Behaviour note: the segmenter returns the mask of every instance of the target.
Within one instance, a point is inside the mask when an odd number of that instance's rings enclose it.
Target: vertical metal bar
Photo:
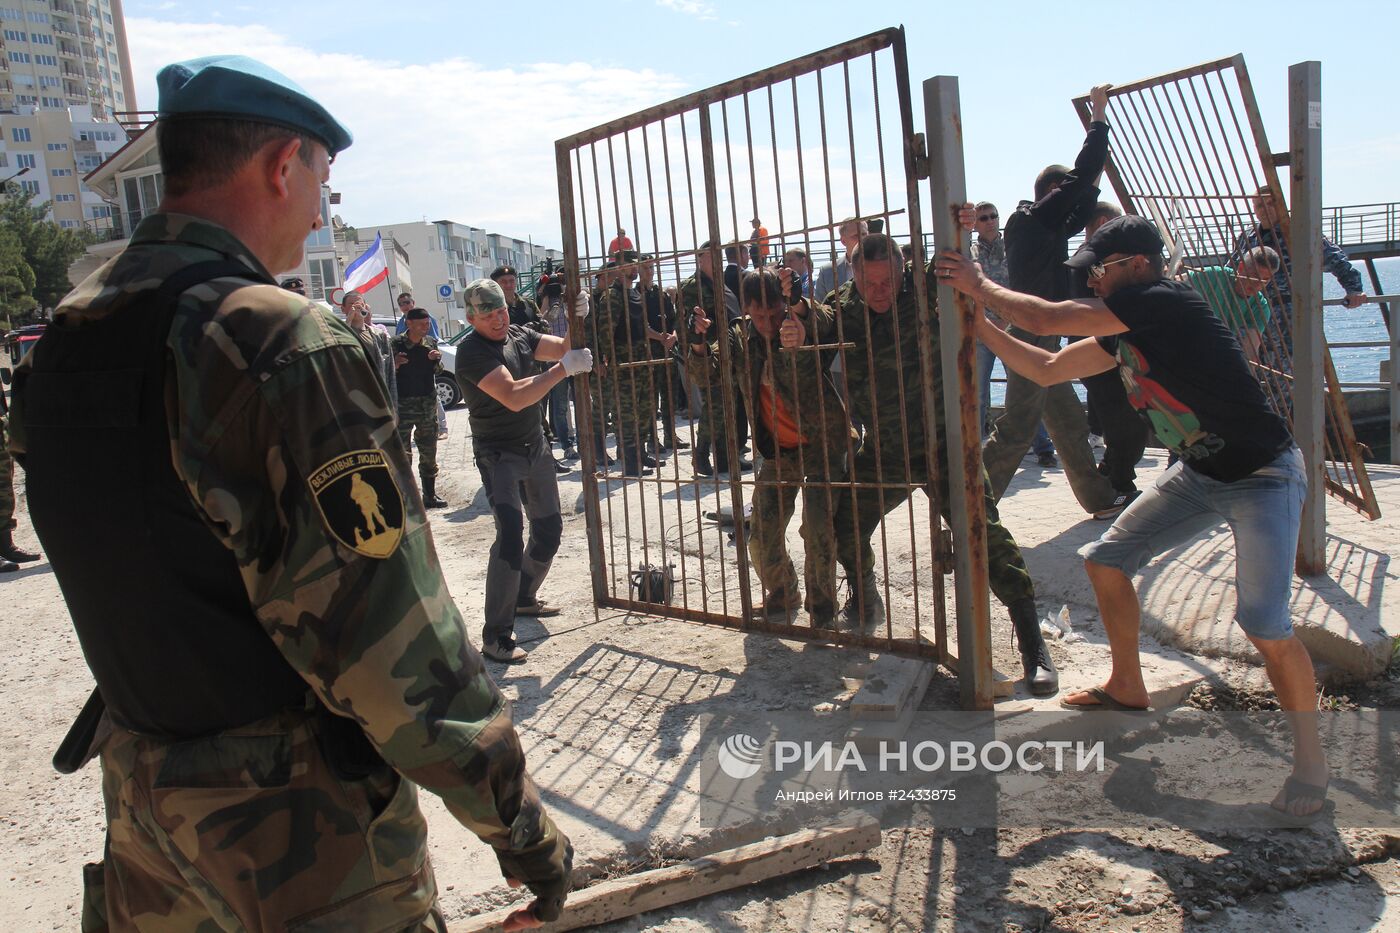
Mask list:
[[[704,175],[706,216],[710,234],[712,269],[721,270],[720,229],[713,133],[709,106],[702,106],[699,111],[702,164]],[[743,514],[743,502],[740,484],[734,481],[731,472],[730,493],[735,525],[734,532],[742,613],[746,622],[753,617],[753,602],[750,589],[750,574]],[[720,379],[723,410],[723,417],[730,420],[730,428],[726,432],[726,442],[729,448],[731,471],[739,469],[740,459],[732,415],[735,411],[732,380],[722,375]],[[724,285],[721,273],[714,282],[717,309],[714,325],[728,330],[727,316],[722,298]],[[723,336],[717,342],[719,347],[721,372],[727,375],[730,365],[728,341]]]
[[[1323,356],[1325,343],[1321,299],[1321,97],[1320,62],[1310,61],[1289,66],[1290,172],[1291,176],[1294,339],[1294,433],[1304,455],[1308,484],[1299,536],[1297,567],[1300,574],[1320,574],[1325,567],[1324,404]]]
[[[575,315],[575,298],[586,284],[579,281],[580,266],[575,219],[573,167],[570,163],[571,150],[561,143],[556,145],[556,164],[565,268],[567,275],[566,307],[569,318],[569,338],[571,347],[580,347],[582,323]],[[601,525],[596,478],[590,469],[585,468],[583,475],[585,494],[585,522],[590,562],[592,569],[595,621],[602,601],[608,595],[602,543]],[[578,395],[579,421],[588,424],[589,410],[588,392],[585,387]],[[585,379],[574,376],[575,386],[581,386]],[[584,456],[591,457],[591,450]]]
[[[1400,324],[1392,315],[1386,321],[1389,338],[1389,355],[1390,367],[1388,392],[1390,427],[1390,462],[1400,464]],[[1377,292],[1382,293],[1378,286]]]
[[[949,501],[954,547],[960,693],[964,708],[990,709],[993,701],[990,632],[990,606],[986,527],[977,397],[973,382],[975,370],[974,304],[945,285],[938,288],[943,373],[957,373],[957,391],[943,391],[949,471]],[[939,76],[924,81],[925,123],[928,136],[932,225],[936,244],[961,244],[964,238],[951,209],[967,201],[958,79],[953,76]],[[933,405],[927,405],[926,420],[932,438],[935,415]]]

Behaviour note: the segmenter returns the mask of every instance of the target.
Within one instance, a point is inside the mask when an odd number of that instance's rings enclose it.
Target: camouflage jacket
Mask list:
[[[869,311],[853,281],[836,294],[843,296],[839,307],[839,339],[856,345],[844,351],[844,365],[852,412],[866,430],[863,446],[868,454],[876,435],[879,439],[884,471],[903,472],[902,456],[906,446],[912,459],[923,461],[926,436],[914,273],[907,265],[893,312],[877,313]],[[935,420],[940,432],[942,423],[943,387],[937,316],[933,314],[932,344]],[[835,342],[838,332],[835,327],[821,335],[822,342]],[[928,279],[930,301],[933,301],[935,281]],[[912,464],[917,471],[922,472],[922,462]],[[901,388],[904,416],[901,423]]]
[[[787,351],[762,336],[748,317],[735,322],[722,332],[728,339],[728,360],[734,383],[743,394],[758,452],[770,460],[780,455],[778,446],[760,411],[761,390],[766,384],[791,415],[806,443],[797,448],[783,448],[780,456],[801,458],[809,473],[831,472],[858,440],[845,406],[828,371],[835,351],[823,350]],[[832,310],[807,300],[808,311],[802,322],[807,326],[809,344],[815,344],[817,335],[834,327]],[[707,343],[706,354],[692,354],[687,370],[706,369],[713,380],[720,378],[721,362],[717,338]]]
[[[328,709],[357,721],[385,760],[410,780],[440,796],[456,818],[513,863],[547,858],[563,845],[528,774],[507,701],[486,671],[442,577],[430,530],[382,383],[369,368],[359,340],[345,324],[294,293],[240,279],[215,279],[184,292],[166,343],[170,359],[166,392],[173,465],[211,531],[235,554],[253,611],[270,639]],[[258,259],[225,228],[190,216],[158,213],[141,220],[127,248],[79,285],[57,308],[54,319],[77,327],[127,308],[178,269],[207,260],[235,261],[266,275]],[[364,535],[355,507],[368,485],[375,489],[385,530]],[[12,446],[22,458],[25,437],[19,432]]]
[[[648,359],[648,348],[644,306],[641,295],[629,287],[614,284],[602,292],[592,317],[591,332],[602,345],[594,347],[595,353],[600,349],[605,357],[620,363]]]
[[[692,344],[711,343],[710,339],[696,331],[693,325],[693,312],[697,306],[703,308],[707,317],[713,322],[725,320],[728,315],[723,292],[717,295],[713,279],[703,277],[697,272],[682,282],[679,287],[677,309],[680,338],[678,346],[688,373],[703,390],[710,387],[712,374],[708,357],[694,354]],[[712,322],[711,331],[718,326]]]
[[[415,346],[406,333],[401,333],[390,338],[390,348],[392,354],[409,353]],[[425,347],[430,351],[438,349],[440,340],[427,333],[422,339],[421,346]],[[441,374],[444,370],[441,358],[433,363],[433,375]]]
[[[550,333],[548,326],[540,315],[538,307],[533,300],[517,293],[515,304],[507,306],[511,323],[524,328],[528,328],[541,333]]]

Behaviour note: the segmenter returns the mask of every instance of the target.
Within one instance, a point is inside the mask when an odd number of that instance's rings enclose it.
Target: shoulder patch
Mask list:
[[[382,559],[392,555],[401,541],[404,523],[404,500],[382,451],[374,448],[345,453],[326,463],[307,477],[307,482],[327,528],[335,538],[347,547],[367,557]]]

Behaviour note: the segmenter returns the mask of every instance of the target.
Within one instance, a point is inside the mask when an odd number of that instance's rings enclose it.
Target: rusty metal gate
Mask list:
[[[1261,241],[1255,231],[1263,228],[1263,246],[1272,243],[1267,221],[1276,218],[1290,256],[1297,256],[1277,168],[1288,157],[1275,155],[1270,148],[1243,56],[1235,56],[1111,89],[1109,119],[1113,128],[1107,174],[1124,210],[1152,218],[1184,268],[1231,264],[1251,245]],[[1377,519],[1381,513],[1356,439],[1330,353],[1324,349],[1325,399],[1325,484],[1329,493],[1367,517]],[[1265,288],[1272,311],[1251,362],[1273,407],[1293,423],[1292,282],[1290,264],[1286,262]],[[1073,101],[1086,129],[1091,115],[1087,96]],[[1244,329],[1227,320],[1240,338]]]
[[[843,226],[882,228],[917,270],[926,266],[918,187],[921,137],[915,136],[903,31],[887,29],[643,111],[557,141],[556,156],[570,303],[581,288],[591,290],[593,314],[571,320],[571,342],[594,349],[595,371],[574,381],[595,605],[798,638],[828,641],[957,663],[947,637],[944,574],[951,572],[951,539],[940,522],[934,364],[935,337],[924,275],[908,277],[914,316],[891,315],[898,341],[916,342],[918,378],[855,418],[858,436],[832,437],[831,400],[865,394],[866,386],[839,388],[845,372],[875,371],[883,362],[870,357],[870,314],[856,334],[835,315],[835,331],[799,349],[753,349],[763,339],[754,322],[740,320],[736,338],[704,342],[729,326],[740,306],[720,288],[699,293],[696,282],[717,281],[735,250],[759,254],[770,270],[783,263],[811,275],[845,257],[829,245],[813,256],[812,243],[831,243]],[[875,572],[886,613],[879,629],[816,629],[801,606],[777,613],[763,603],[762,578],[750,557],[744,509],[762,494],[776,501],[778,523],[800,580],[807,552],[830,553],[843,497],[875,496],[884,518],[856,532],[873,538]],[[692,389],[678,384],[677,371],[721,373],[705,390],[726,431],[711,453],[735,467],[728,476],[697,474],[693,457],[703,435]],[[646,336],[647,324],[624,310],[632,276],[650,279],[676,304],[677,347]],[[762,473],[739,471],[741,423],[803,442],[775,448]],[[862,448],[880,458],[883,437],[885,458],[878,479],[865,480],[837,469],[824,478],[810,461],[819,444],[848,466]],[[774,384],[784,366],[795,376],[805,356],[824,387],[786,412]],[[689,418],[675,417],[676,437],[689,444],[640,477],[643,457],[665,444],[665,411],[689,407]],[[675,584],[668,604],[641,573],[645,567],[669,568]],[[949,394],[972,391],[971,373],[950,376]],[[891,450],[891,436],[929,440]],[[762,411],[745,410],[745,395],[761,399]],[[807,270],[793,249],[806,251],[813,267]],[[985,591],[985,556],[978,573]]]

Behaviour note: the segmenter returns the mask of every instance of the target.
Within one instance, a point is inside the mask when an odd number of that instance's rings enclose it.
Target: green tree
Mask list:
[[[6,226],[0,225],[0,327],[9,330],[25,322],[30,314],[38,308],[38,303],[33,296],[35,281],[34,272],[25,259],[23,246],[16,234]]]
[[[72,288],[67,269],[84,251],[91,237],[65,228],[48,218],[50,204],[33,205],[33,195],[10,183],[0,201],[0,230],[8,231],[20,244],[22,255],[32,277],[29,293],[40,309],[52,309]]]

